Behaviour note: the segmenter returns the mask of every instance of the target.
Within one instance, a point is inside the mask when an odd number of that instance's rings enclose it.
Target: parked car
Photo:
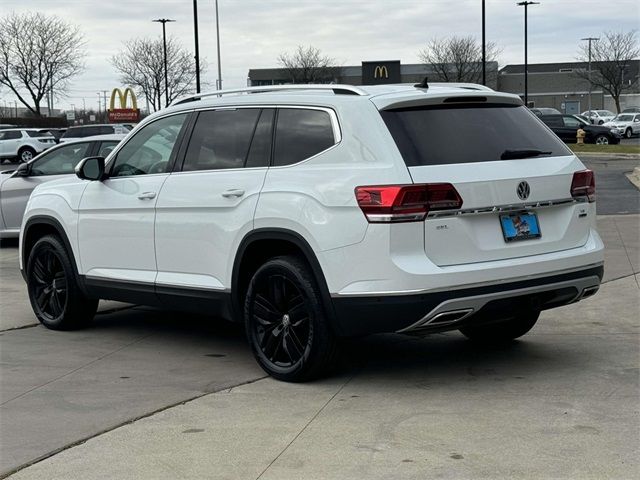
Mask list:
[[[41,184],[69,176],[74,174],[74,169],[78,162],[85,157],[96,155],[106,157],[125,135],[109,135],[111,136],[90,137],[57,145],[40,154],[27,163],[21,164],[16,170],[4,171],[0,174],[0,238],[18,237],[20,227],[27,202],[33,189]]]
[[[630,108],[626,108],[620,113],[640,113],[640,107],[628,107]]]
[[[90,124],[92,125],[77,126],[69,127],[60,138],[60,142],[65,142],[72,139],[83,138],[91,136],[119,134],[127,134],[130,130],[130,129],[119,124]]]
[[[606,144],[616,144],[620,142],[621,135],[609,127],[593,125],[584,122],[584,119],[576,115],[544,115],[539,118],[561,139],[567,143],[576,143],[577,130],[582,127],[585,131],[585,143]]]
[[[540,311],[576,302],[597,292],[603,273],[603,244],[596,231],[595,178],[565,144],[528,111],[519,97],[480,86],[423,83],[416,85],[298,85],[258,87],[193,95],[144,119],[107,158],[87,157],[76,167],[77,176],[37,186],[30,198],[21,230],[19,259],[35,316],[50,329],[79,328],[92,320],[100,297],[204,312],[244,323],[253,354],[266,372],[281,380],[300,381],[319,376],[334,363],[339,337],[384,332],[419,334],[457,329],[476,342],[507,342],[528,332],[538,320]]]
[[[610,128],[618,134],[627,138],[631,138],[633,135],[640,134],[640,113],[621,113],[612,120],[604,124],[603,126]]]
[[[597,125],[601,125],[615,117],[615,115],[613,112],[606,110],[593,110],[589,111],[585,111],[580,115],[589,119],[592,124]]]
[[[537,107],[535,108],[530,108],[531,111],[538,116],[544,115],[561,114],[561,112],[554,108],[548,107]]]
[[[0,162],[6,159],[16,162],[28,162],[37,154],[53,146],[56,142],[53,136],[47,133],[41,133],[36,129],[19,128],[15,129],[8,129],[0,130]]]

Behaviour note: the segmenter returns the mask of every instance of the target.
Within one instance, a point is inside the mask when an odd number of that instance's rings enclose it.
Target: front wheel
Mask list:
[[[632,137],[633,133],[632,129],[630,127],[626,129],[625,133],[625,137],[628,139],[630,139]]]
[[[77,284],[74,268],[65,247],[59,238],[54,235],[47,235],[37,241],[30,252],[27,264],[27,283],[29,298],[34,312],[41,323],[48,328],[56,330],[65,330],[82,327],[90,322],[93,318],[97,309],[98,300],[86,298]]]
[[[608,145],[609,143],[609,138],[605,135],[598,135],[595,139],[595,143],[599,145]]]
[[[245,324],[247,336],[256,360],[267,373],[279,380],[294,382],[310,380],[324,374],[333,366],[337,353],[337,341],[329,327],[317,282],[306,263],[296,256],[281,256],[268,261],[257,270],[250,281],[244,307]]]
[[[539,318],[540,312],[536,310],[531,310],[516,315],[498,323],[494,323],[483,325],[482,324],[476,325],[471,324],[460,328],[460,332],[473,341],[485,343],[502,343],[510,341],[522,336],[531,330]]]

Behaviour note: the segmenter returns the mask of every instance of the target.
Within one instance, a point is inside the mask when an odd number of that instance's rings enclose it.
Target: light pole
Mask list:
[[[168,80],[167,57],[166,31],[166,23],[171,22],[175,22],[175,20],[162,18],[160,19],[156,19],[152,22],[162,23],[163,38],[164,60],[164,66],[165,88],[165,107],[168,107],[169,103]]]
[[[195,51],[195,58],[196,80],[196,93],[200,93],[200,77],[199,54],[199,41],[198,28],[197,5],[197,0],[193,0],[194,29]]]
[[[582,41],[588,41],[588,80],[589,84],[588,93],[588,110],[590,113],[592,108],[591,93],[592,89],[591,76],[591,49],[592,41],[598,41],[600,38],[593,37],[581,38]]]
[[[482,0],[482,84],[486,86],[486,35],[485,24],[486,26],[485,19],[485,0]]]
[[[217,52],[218,70],[217,89],[220,90],[222,89],[221,60],[220,47],[220,40],[219,19],[218,0],[215,0],[216,24],[217,46]]]
[[[524,6],[524,62],[525,60],[524,69],[524,100],[525,106],[528,106],[528,39],[527,41],[528,33],[528,6],[531,5],[538,4],[541,2],[527,1],[517,2],[517,6]]]

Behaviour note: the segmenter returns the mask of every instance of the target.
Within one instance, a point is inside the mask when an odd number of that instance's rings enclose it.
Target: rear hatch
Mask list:
[[[591,208],[582,198],[574,199],[571,194],[573,173],[585,168],[565,145],[524,106],[512,103],[490,103],[485,99],[478,102],[458,102],[387,109],[380,112],[416,184],[449,183],[455,187],[463,202],[460,208],[430,212],[424,222],[425,234],[424,241],[426,254],[436,265],[445,266],[514,258],[559,251],[578,247],[585,244],[589,235]]]

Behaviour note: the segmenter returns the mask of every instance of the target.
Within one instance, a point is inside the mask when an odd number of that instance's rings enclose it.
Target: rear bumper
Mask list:
[[[576,302],[588,296],[595,294],[599,287],[603,274],[603,263],[575,271],[509,282],[427,293],[399,295],[333,297],[333,304],[336,315],[336,329],[338,334],[348,336],[387,332],[432,332],[456,329],[464,323],[477,317],[520,308],[549,309]]]

